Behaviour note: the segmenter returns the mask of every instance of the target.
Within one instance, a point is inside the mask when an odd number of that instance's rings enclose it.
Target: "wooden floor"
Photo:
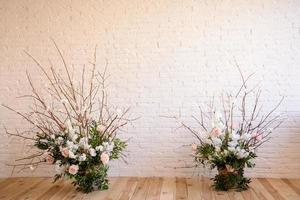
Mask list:
[[[209,179],[205,178],[142,178],[124,177],[120,178],[110,178],[110,189],[105,191],[96,191],[89,194],[84,194],[76,191],[68,181],[60,181],[52,185],[52,178],[18,178],[0,179],[0,199],[37,199],[41,200],[54,199],[60,200],[67,199],[123,200],[183,200],[187,199],[191,200],[210,199],[224,200],[239,199],[243,200],[268,199],[277,199],[300,200],[300,179],[253,179],[250,190],[243,192],[216,192],[209,186],[211,183]]]

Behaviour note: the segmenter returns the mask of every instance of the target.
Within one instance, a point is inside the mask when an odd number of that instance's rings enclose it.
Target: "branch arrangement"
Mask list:
[[[22,113],[6,105],[2,105],[20,116],[30,124],[31,128],[24,131],[10,131],[4,126],[5,131],[8,135],[32,141],[36,151],[33,154],[17,160],[17,164],[9,164],[15,169],[16,167],[22,170],[29,168],[34,170],[38,165],[47,163],[56,165],[57,174],[55,176],[55,180],[65,176],[69,177],[74,180],[74,183],[80,191],[89,192],[95,189],[108,189],[107,173],[108,167],[108,161],[113,159],[124,158],[122,152],[128,144],[117,137],[122,127],[135,120],[129,118],[129,108],[122,110],[109,107],[106,89],[106,83],[108,76],[106,72],[107,66],[106,64],[103,74],[96,71],[96,50],[95,48],[94,59],[91,72],[86,72],[86,66],[83,66],[80,78],[75,81],[65,60],[62,53],[54,41],[53,41],[64,67],[64,74],[58,72],[52,64],[48,70],[36,59],[28,53],[26,53],[35,63],[41,71],[45,81],[49,84],[41,91],[35,86],[29,73],[26,73],[29,84],[32,92],[19,98],[29,98],[33,100],[33,104],[30,108],[29,112]]]
[[[209,165],[211,169],[216,168],[219,172],[214,179],[214,187],[218,190],[224,190],[235,189],[239,191],[247,189],[250,179],[243,177],[245,167],[254,167],[253,161],[256,156],[256,149],[269,140],[271,132],[283,123],[284,119],[283,115],[276,115],[275,112],[281,104],[284,98],[282,98],[268,113],[262,113],[263,105],[260,105],[259,101],[261,94],[261,90],[256,86],[252,88],[247,87],[247,83],[253,74],[244,77],[239,67],[238,68],[242,80],[242,84],[236,94],[223,94],[220,98],[220,104],[222,108],[219,111],[214,104],[214,99],[208,104],[205,111],[199,106],[200,112],[199,117],[193,116],[200,128],[196,129],[180,121],[181,127],[186,129],[196,137],[199,144],[192,144],[193,154],[196,167],[200,165],[204,166]],[[250,100],[254,101],[252,106],[247,106]]]

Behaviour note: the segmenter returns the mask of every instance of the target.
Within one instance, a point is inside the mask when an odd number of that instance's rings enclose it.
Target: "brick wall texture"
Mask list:
[[[64,54],[68,64],[76,70],[93,59],[93,51],[97,44],[97,69],[102,70],[107,59],[110,76],[110,102],[121,107],[130,105],[133,115],[141,118],[128,128],[122,137],[130,139],[127,155],[128,164],[118,161],[111,163],[111,176],[192,176],[193,172],[210,174],[209,170],[186,168],[182,166],[191,165],[190,148],[183,145],[192,143],[194,139],[186,130],[176,129],[178,125],[172,120],[160,116],[181,115],[182,120],[189,124],[194,124],[190,116],[196,113],[197,106],[223,91],[233,91],[239,87],[241,83],[238,71],[234,63],[235,58],[246,75],[255,72],[251,83],[261,83],[263,90],[261,102],[266,110],[275,105],[282,95],[286,97],[279,111],[287,114],[288,118],[284,124],[273,133],[272,139],[259,150],[256,168],[247,171],[248,176],[267,177],[281,177],[300,178],[300,1],[295,0],[126,0],[0,0],[0,103],[8,104],[21,111],[28,110],[28,102],[14,98],[30,91],[25,75],[27,70],[39,88],[44,86],[41,75],[34,63],[24,54],[25,49],[47,67],[50,59],[58,69],[62,64],[50,38],[55,40]],[[27,145],[19,139],[6,137],[1,125],[0,132],[0,177],[11,176],[11,167],[6,166],[15,159],[26,155]],[[12,130],[16,128],[23,128],[28,125],[12,112],[0,107],[0,122]],[[54,170],[48,166],[40,168],[33,172],[27,171],[13,174],[15,176],[50,176]]]

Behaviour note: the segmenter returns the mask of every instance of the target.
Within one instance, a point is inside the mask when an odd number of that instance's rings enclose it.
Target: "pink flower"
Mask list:
[[[260,134],[256,132],[255,132],[251,134],[252,138],[253,138],[258,141],[261,141],[262,139],[262,134]]]
[[[70,174],[74,175],[77,174],[79,168],[78,165],[72,165],[68,168],[70,169],[68,170]]]
[[[64,157],[68,157],[69,156],[69,152],[68,148],[63,148],[62,147],[61,152]]]
[[[47,163],[52,164],[54,163],[54,159],[52,155],[49,153],[47,153],[46,158],[45,158]]]
[[[221,129],[217,128],[215,128],[211,131],[211,135],[214,137],[217,137],[221,135],[222,133]]]
[[[96,130],[100,133],[105,133],[103,132],[107,129],[106,128],[103,124],[99,124],[101,125],[98,125]]]
[[[108,154],[103,152],[100,157],[101,160],[104,165],[106,165],[109,161],[109,155]]]
[[[191,146],[192,150],[195,151],[197,150],[197,146],[194,142]]]

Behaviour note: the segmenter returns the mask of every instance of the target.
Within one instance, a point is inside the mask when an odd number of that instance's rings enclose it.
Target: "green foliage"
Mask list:
[[[62,171],[54,176],[54,182],[64,177],[72,180],[72,184],[76,186],[77,190],[88,193],[94,190],[103,190],[108,189],[109,184],[108,182],[107,173],[109,168],[106,162],[103,164],[101,158],[102,154],[109,156],[109,160],[117,159],[122,155],[122,151],[126,148],[127,144],[119,138],[113,137],[108,133],[101,133],[97,130],[98,124],[94,120],[89,124],[88,133],[88,139],[87,143],[83,143],[81,139],[87,136],[78,135],[78,138],[74,139],[70,138],[67,133],[59,133],[50,136],[46,134],[36,134],[35,146],[40,149],[48,153],[53,159],[58,168],[61,167]],[[68,171],[73,164],[78,170],[72,174]],[[63,156],[62,149],[66,149],[69,153],[67,156]],[[80,159],[78,158],[84,154],[85,159]],[[91,153],[91,148],[95,153]],[[71,158],[70,154],[71,152],[73,155]],[[88,147],[84,146],[88,143]],[[75,146],[76,144],[76,148],[72,148]]]
[[[214,182],[213,187],[217,190],[226,191],[231,190],[240,191],[247,190],[251,181],[249,178],[245,178],[244,175],[244,171],[242,168],[241,170],[232,172],[220,172],[213,178],[212,179]]]
[[[121,153],[127,146],[126,142],[122,141],[118,138],[116,138],[113,140],[114,146],[111,156],[111,159],[118,159],[121,154]]]
[[[74,178],[73,182],[72,182],[74,186],[76,186],[78,191],[81,191],[85,193],[88,193],[96,189],[100,190],[104,190],[108,189],[109,185],[107,174],[109,167],[101,164],[102,165],[92,167],[91,169],[78,172],[78,174],[74,175],[73,178]]]

